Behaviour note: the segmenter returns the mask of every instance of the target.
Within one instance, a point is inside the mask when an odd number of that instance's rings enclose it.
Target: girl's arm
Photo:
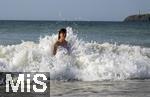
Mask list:
[[[57,51],[57,41],[54,45],[53,54],[54,55],[56,55]]]

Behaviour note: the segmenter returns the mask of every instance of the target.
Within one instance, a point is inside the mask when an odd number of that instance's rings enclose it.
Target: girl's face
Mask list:
[[[65,40],[66,36],[66,34],[64,33],[60,33],[60,38],[63,40]]]

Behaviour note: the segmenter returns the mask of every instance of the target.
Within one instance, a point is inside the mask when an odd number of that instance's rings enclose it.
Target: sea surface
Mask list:
[[[51,97],[117,97],[150,97],[150,22],[117,22],[83,21],[8,21],[2,20],[4,21],[0,21],[0,71],[3,72],[50,72],[50,93]],[[68,41],[70,48],[70,55],[65,48],[58,49],[56,56],[52,55],[54,43],[57,41],[58,35],[58,30],[61,28],[67,28],[67,35],[66,40]]]

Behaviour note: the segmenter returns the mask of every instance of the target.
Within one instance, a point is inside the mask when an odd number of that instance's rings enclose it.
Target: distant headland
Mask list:
[[[129,16],[123,20],[126,22],[150,22],[150,14],[139,14],[137,15],[133,15]]]

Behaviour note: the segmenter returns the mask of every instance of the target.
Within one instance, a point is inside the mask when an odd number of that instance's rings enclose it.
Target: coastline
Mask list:
[[[124,22],[150,22],[150,14],[140,14],[138,15],[133,15],[129,16],[124,19]]]

